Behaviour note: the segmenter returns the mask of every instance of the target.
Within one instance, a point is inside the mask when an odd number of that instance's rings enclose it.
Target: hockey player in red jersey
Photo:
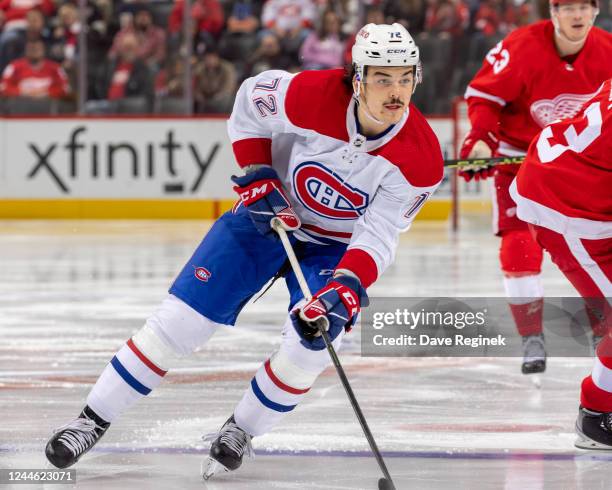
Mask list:
[[[524,155],[533,137],[545,126],[555,120],[573,117],[584,103],[591,98],[602,82],[612,76],[612,35],[592,26],[598,11],[598,0],[550,0],[551,20],[543,21],[514,31],[488,53],[481,69],[469,85],[465,94],[472,128],[464,140],[460,154],[461,158],[486,158],[493,155],[514,156]],[[526,225],[516,217],[516,205],[509,195],[508,188],[519,168],[514,165],[505,165],[494,171],[491,167],[473,171],[459,172],[466,180],[484,178],[494,173],[493,211],[494,232],[501,237],[500,260],[505,290],[518,331],[523,337],[524,360],[521,368],[524,374],[545,371],[546,356],[542,326],[543,289],[540,277],[543,250],[531,237]],[[601,337],[594,319],[594,338]]]
[[[549,252],[553,261],[590,305],[590,310],[598,319],[603,337],[598,346],[593,371],[582,383],[581,402],[576,428],[579,438],[575,445],[582,448],[612,450],[612,308],[610,301],[612,292],[612,80],[607,80],[593,99],[586,103],[580,114],[574,118],[555,123],[545,128],[530,146],[527,156],[510,188],[511,196],[517,204],[517,216],[527,222],[537,243]]]
[[[358,34],[353,50],[353,74],[338,70],[308,71],[296,74],[271,69],[245,81],[238,91],[228,128],[236,160],[245,173],[232,178],[241,203],[217,220],[180,273],[160,307],[110,361],[89,394],[81,416],[57,430],[46,446],[46,456],[56,467],[69,467],[91,448],[119,415],[158,386],[177,358],[203,345],[220,326],[233,326],[245,303],[283,269],[287,256],[270,223],[275,217],[283,220],[314,298],[306,303],[294,273],[284,275],[290,295],[289,312],[277,350],[258,369],[226,423],[214,436],[203,477],[208,478],[220,470],[236,470],[250,451],[252,437],[267,433],[298,405],[320,374],[330,363],[329,353],[312,323],[324,316],[329,322],[329,334],[336,349],[355,321],[361,305],[367,305],[367,290],[393,261],[400,233],[408,229],[419,210],[443,178],[442,152],[434,132],[409,100],[420,78],[419,51],[408,31],[400,25],[367,25]]]

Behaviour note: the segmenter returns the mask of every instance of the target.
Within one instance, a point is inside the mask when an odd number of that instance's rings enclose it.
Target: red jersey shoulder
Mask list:
[[[58,63],[47,59],[43,61],[41,66],[38,70],[34,70],[32,66],[27,58],[21,58],[14,60],[11,64],[16,71],[23,72],[39,74],[45,75],[51,72],[59,71],[61,67]]]
[[[343,82],[344,72],[341,68],[332,70],[304,71],[294,76],[288,87],[285,100],[285,110],[287,117],[291,123],[298,127],[315,131],[326,136],[345,141],[349,140],[346,124],[346,111],[352,95],[352,90]]]
[[[415,187],[428,187],[436,185],[443,179],[443,159],[439,142],[435,134],[424,117],[414,105],[410,104],[410,114],[402,129],[387,143],[370,154],[382,156],[394,165],[398,167],[408,182]]]
[[[495,78],[488,78],[501,73],[508,74],[510,70],[515,80],[527,78],[532,70],[539,70],[543,59],[548,59],[556,53],[552,39],[554,29],[551,21],[543,21],[516,29],[509,34],[486,54],[482,67],[474,79],[478,82],[492,83]]]
[[[22,70],[25,68],[30,66],[28,60],[25,58],[20,58],[12,61],[10,64],[12,66],[13,70],[18,71]]]
[[[600,135],[596,138],[594,143],[587,146],[584,150],[585,153],[591,155],[597,160],[603,162],[606,168],[612,169],[612,162],[608,157],[612,148],[612,78],[604,82],[595,96],[583,106],[579,115],[575,118],[574,131],[579,134],[578,139],[589,124],[585,119],[586,112],[594,103],[598,103],[599,107],[593,119],[595,126],[599,126]],[[563,133],[565,141],[571,138],[572,132],[566,135],[567,128]]]
[[[587,38],[588,47],[594,47],[597,49],[601,49],[609,55],[612,50],[612,34],[598,27],[594,26],[589,33],[588,40]]]
[[[549,50],[554,48],[553,38],[554,32],[554,28],[550,20],[544,20],[522,27],[518,28],[511,32],[503,41],[504,47],[511,50],[516,51],[524,50],[532,53],[536,50],[544,48]],[[524,52],[525,58],[523,61],[532,60],[537,62],[537,56],[527,56]]]

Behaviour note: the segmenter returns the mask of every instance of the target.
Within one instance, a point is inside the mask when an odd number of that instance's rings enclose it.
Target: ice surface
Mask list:
[[[0,222],[0,468],[45,468],[43,447],[52,430],[77,415],[93,382],[112,356],[164,296],[168,286],[208,227],[198,222]],[[580,381],[591,369],[590,359],[551,359],[538,390],[531,378],[522,375],[517,358],[417,358],[387,359],[359,357],[358,331],[351,334],[341,356],[354,389],[399,489],[611,489],[612,453],[589,453],[573,448],[573,426],[576,414]],[[380,475],[334,370],[326,370],[304,402],[270,434],[254,439],[257,458],[246,461],[241,471],[204,483],[198,474],[206,451],[200,436],[218,428],[228,417],[257,367],[275,348],[286,312],[287,293],[281,280],[260,301],[247,307],[237,328],[220,330],[208,344],[169,373],[163,385],[113,424],[103,441],[77,465],[79,488],[338,489],[374,489]],[[502,294],[501,276],[497,268],[498,242],[483,225],[468,226],[455,236],[448,233],[445,226],[418,222],[402,238],[396,262],[369,292],[371,296],[486,296]],[[548,262],[543,273],[548,295],[576,295],[559,272]]]

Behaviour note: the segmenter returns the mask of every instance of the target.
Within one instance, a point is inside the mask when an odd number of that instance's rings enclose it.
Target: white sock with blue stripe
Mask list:
[[[126,409],[148,394],[160,384],[167,371],[150,360],[137,345],[138,339],[136,335],[124,345],[111,360],[92,389],[87,399],[87,404],[104,420],[111,422]]]
[[[87,403],[92,410],[109,423],[143,397],[147,395],[161,383],[169,367],[179,357],[191,353],[194,349],[203,344],[212,336],[218,324],[212,322],[175,297],[170,295],[163,302],[161,306],[147,321],[144,327],[118,351],[106,367],[87,398]]]
[[[309,350],[300,343],[300,339],[289,321],[285,326],[282,344],[279,350],[259,368],[235,410],[234,417],[238,426],[254,437],[270,431],[286,414],[294,409],[308,391],[318,376],[331,362],[327,350],[317,351]],[[344,334],[342,333],[334,341],[334,345],[337,350]]]

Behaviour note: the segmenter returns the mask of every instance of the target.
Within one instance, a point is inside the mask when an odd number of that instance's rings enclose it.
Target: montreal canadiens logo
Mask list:
[[[197,279],[204,282],[208,282],[211,276],[212,275],[210,271],[203,267],[196,267],[194,272]]]
[[[301,203],[308,209],[316,214],[327,218],[341,220],[353,220],[359,218],[368,206],[369,200],[369,195],[362,191],[344,183],[328,169],[320,163],[314,162],[305,162],[298,165],[294,171],[293,182],[296,194]]]

